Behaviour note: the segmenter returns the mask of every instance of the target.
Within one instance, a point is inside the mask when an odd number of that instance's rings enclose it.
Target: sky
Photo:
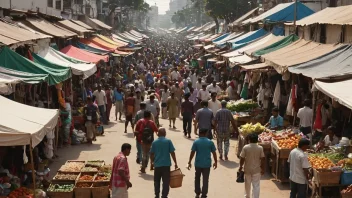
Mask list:
[[[146,0],[147,3],[151,6],[155,5],[155,2],[158,7],[159,12],[159,16],[161,14],[165,14],[166,11],[169,10],[169,4],[170,0]]]

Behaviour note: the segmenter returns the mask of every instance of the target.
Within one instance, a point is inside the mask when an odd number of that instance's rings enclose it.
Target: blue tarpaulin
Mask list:
[[[263,29],[260,29],[255,31],[249,32],[235,39],[228,41],[232,46],[236,46],[236,44],[248,43],[261,37],[267,34],[268,33],[267,31]]]

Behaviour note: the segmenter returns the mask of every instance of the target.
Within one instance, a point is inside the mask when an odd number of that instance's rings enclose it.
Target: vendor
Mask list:
[[[279,114],[279,109],[276,107],[275,106],[272,110],[272,115],[269,120],[267,124],[266,123],[265,127],[269,127],[270,129],[277,130],[281,129],[283,126],[283,119]]]
[[[326,147],[329,146],[333,146],[339,143],[339,139],[335,134],[335,128],[331,126],[330,125],[327,129],[327,134],[324,139],[323,141],[324,141]]]

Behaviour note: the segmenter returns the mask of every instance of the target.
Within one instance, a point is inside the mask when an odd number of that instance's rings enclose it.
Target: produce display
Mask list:
[[[94,176],[88,175],[81,175],[79,179],[79,181],[93,181]]]
[[[105,165],[99,168],[100,173],[101,172],[105,172],[110,173],[112,172],[112,165]]]
[[[76,180],[78,176],[78,174],[70,174],[61,173],[57,174],[54,178],[54,180]]]
[[[86,183],[79,182],[81,183],[77,183],[76,186],[78,188],[87,188],[91,187],[92,184]]]
[[[309,161],[312,167],[312,168],[317,169],[328,169],[336,165],[329,159],[325,157],[313,156],[312,155],[308,157],[308,161]]]
[[[11,192],[8,196],[8,198],[20,198],[18,197],[32,198],[33,196],[33,191],[25,187],[21,187],[19,188],[18,188]]]
[[[246,136],[247,135],[253,133],[262,133],[265,129],[265,127],[259,123],[254,124],[254,126],[252,123],[248,123],[244,125],[243,125],[240,127],[242,134]]]
[[[83,168],[85,164],[82,162],[71,162],[67,163],[61,167],[59,171],[66,172],[80,172],[82,168]]]
[[[297,147],[298,145],[298,143],[301,138],[301,136],[297,135],[291,135],[293,136],[289,136],[285,138],[281,138],[277,140],[276,141],[278,146],[282,149],[293,149]]]
[[[81,172],[98,172],[98,169],[94,167],[85,167],[81,169]]]
[[[86,163],[86,167],[90,166],[91,167],[102,167],[100,166],[104,165],[104,161],[99,160],[95,160],[93,161],[89,161]]]
[[[69,192],[73,191],[74,185],[75,184],[51,184],[47,190],[49,192]]]
[[[94,181],[109,181],[111,176],[111,173],[98,173]]]
[[[227,103],[227,109],[228,109],[232,112],[242,112],[249,111],[249,110],[257,108],[259,105],[251,100],[239,100],[235,101],[231,101]]]

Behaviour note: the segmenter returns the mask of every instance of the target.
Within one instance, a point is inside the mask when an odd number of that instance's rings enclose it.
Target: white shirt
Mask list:
[[[219,95],[221,91],[221,89],[217,84],[215,87],[211,84],[212,85],[208,85],[206,89],[208,91],[211,93],[215,92]]]
[[[308,155],[298,148],[296,148],[291,151],[289,156],[288,161],[290,164],[290,175],[289,179],[294,182],[300,184],[307,184],[307,179],[306,177],[303,169],[309,168],[310,166],[310,164],[308,160]]]
[[[305,107],[299,109],[298,114],[297,112],[297,117],[300,118],[300,126],[303,127],[311,127],[312,125],[313,114],[313,110],[310,108],[305,106]]]
[[[202,100],[202,101],[206,101],[209,100],[210,96],[209,92],[206,90],[201,89],[201,90],[198,91],[198,96],[196,96]]]
[[[177,79],[181,76],[180,75],[177,71],[173,71],[172,73],[171,71],[171,80],[179,80]]]
[[[211,100],[209,100],[208,103],[208,108],[212,110],[214,116],[215,116],[218,110],[221,109],[221,102],[219,100],[215,100],[215,102]]]
[[[334,135],[333,138],[333,139],[334,140],[330,141],[329,135],[326,135],[324,139],[325,145],[326,146],[333,146],[339,143],[339,138],[338,137]]]
[[[100,92],[97,90],[93,92],[93,96],[95,96],[95,100],[96,100],[98,106],[104,105],[108,103],[107,102],[106,95],[104,90],[101,90]]]

